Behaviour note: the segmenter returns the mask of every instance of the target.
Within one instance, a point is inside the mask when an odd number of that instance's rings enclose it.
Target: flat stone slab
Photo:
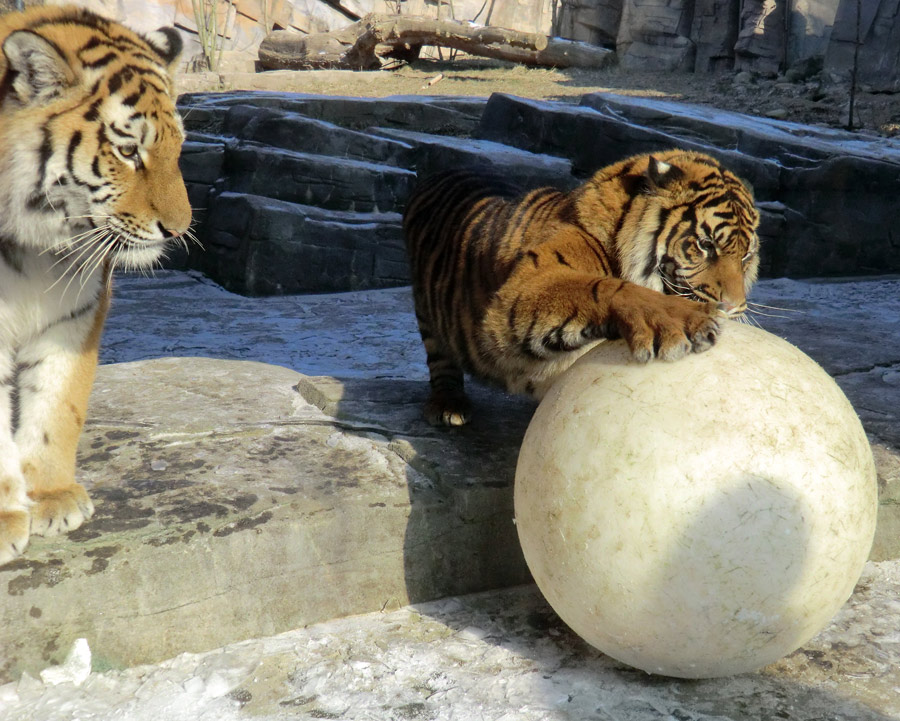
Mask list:
[[[382,97],[355,97],[284,92],[273,92],[261,90],[218,93],[205,92],[180,95],[179,104],[190,129],[213,131],[221,121],[223,109],[237,105],[251,105],[298,113],[353,129],[383,126],[442,134],[469,134],[477,125],[487,99],[482,97],[455,96],[398,95]],[[262,77],[273,75],[267,72]]]
[[[547,185],[563,188],[572,188],[578,183],[572,175],[571,162],[565,159],[533,153],[490,141],[437,135],[405,130],[386,128],[374,128],[369,133],[376,137],[382,136],[412,147],[413,166],[419,178],[425,178],[430,174],[451,168],[480,167],[513,179],[523,188],[541,187]]]
[[[62,660],[75,638],[88,638],[97,668],[118,668],[216,647],[346,615],[401,607],[410,602],[518,584],[528,580],[512,521],[512,483],[518,447],[534,404],[474,385],[476,413],[472,426],[452,432],[429,428],[419,414],[428,386],[408,288],[342,294],[251,299],[231,294],[195,275],[167,272],[154,279],[120,278],[104,341],[103,358],[80,450],[79,477],[89,486],[98,508],[93,520],[67,537],[34,540],[23,558],[0,569],[0,682]],[[870,398],[882,398],[884,413],[895,412],[896,322],[900,280],[843,283],[762,282],[752,297],[772,308],[758,319],[817,358],[845,385],[859,411]],[[895,444],[873,436],[882,505],[872,559],[900,559],[900,457]],[[897,611],[879,606],[876,616],[884,619],[881,644],[896,644]],[[877,345],[854,333],[858,326],[883,339]],[[880,666],[865,673],[884,679]]]
[[[30,676],[0,688],[5,721],[62,721],[75,718],[126,718],[130,721],[185,721],[202,718],[222,721],[304,719],[468,721],[651,721],[662,718],[688,721],[736,721],[786,719],[790,721],[887,721],[900,717],[900,644],[896,638],[900,609],[900,562],[869,563],[854,596],[829,626],[798,651],[760,671],[722,679],[691,681],[653,677],[619,664],[583,643],[561,623],[533,586],[457,598],[323,623],[268,638],[249,640],[203,654],[184,654],[158,665],[92,674],[79,688],[69,683],[51,687]]]
[[[425,385],[407,381],[339,381],[307,377],[286,368],[250,362],[173,358],[101,366],[92,398],[90,418],[81,440],[79,478],[88,488],[98,509],[89,523],[65,537],[32,540],[25,556],[1,568],[0,677],[5,681],[59,660],[77,637],[88,637],[99,664],[120,667],[157,661],[184,651],[199,651],[332,618],[524,582],[529,578],[514,532],[511,489],[517,450],[531,411],[529,404],[487,392],[484,399],[505,422],[498,428],[485,418],[457,435],[433,430],[420,418]]]

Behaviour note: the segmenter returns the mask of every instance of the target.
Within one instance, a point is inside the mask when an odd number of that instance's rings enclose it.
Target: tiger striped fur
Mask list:
[[[143,36],[80,8],[47,6],[0,16],[0,565],[21,554],[31,534],[50,535],[75,529],[93,514],[93,505],[85,489],[75,481],[76,445],[84,422],[110,290],[112,267],[145,268],[157,262],[167,243],[187,233],[192,214],[177,163],[184,134],[174,103],[173,74],[181,47],[180,35],[169,27]]]
[[[416,316],[427,356],[432,391],[424,412],[431,424],[462,425],[470,418],[470,404],[464,392],[464,371],[515,392],[541,397],[555,377],[602,339],[624,337],[637,361],[672,360],[710,348],[716,342],[721,318],[739,316],[746,308],[746,294],[756,279],[758,266],[758,215],[751,192],[737,177],[705,154],[675,150],[629,158],[601,170],[568,194],[546,187],[522,194],[505,180],[467,171],[444,173],[423,181],[411,196],[404,217],[404,231],[410,260]]]

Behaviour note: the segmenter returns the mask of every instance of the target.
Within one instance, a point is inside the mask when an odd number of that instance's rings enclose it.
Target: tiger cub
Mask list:
[[[75,481],[76,444],[82,428],[95,369],[101,332],[110,298],[112,268],[145,268],[157,262],[166,244],[188,232],[192,214],[178,165],[183,129],[174,104],[173,74],[182,43],[175,29],[162,29],[143,36],[82,9],[48,6],[0,16],[0,460],[0,564],[21,555],[31,534],[48,535],[74,530],[93,514],[93,505],[84,488]]]
[[[432,391],[424,412],[431,424],[462,425],[470,418],[470,404],[464,392],[464,371],[513,391],[541,398],[554,378],[602,339],[624,337],[637,361],[671,360],[712,347],[720,330],[720,318],[740,316],[746,308],[746,294],[758,275],[758,215],[751,192],[738,178],[707,155],[677,150],[630,158],[603,169],[569,193],[545,187],[523,194],[504,180],[466,171],[444,173],[425,181],[413,192],[404,215],[404,232],[411,265],[416,316],[427,356]]]

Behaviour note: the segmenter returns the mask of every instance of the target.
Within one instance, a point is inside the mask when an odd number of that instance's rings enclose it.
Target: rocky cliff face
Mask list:
[[[616,49],[622,66],[637,70],[681,70],[691,72],[751,71],[769,75],[780,73],[809,58],[824,59],[825,70],[837,80],[849,80],[858,39],[859,82],[878,92],[900,92],[900,0],[490,0],[244,0],[220,0],[217,11],[225,64],[252,68],[260,42],[271,30],[286,29],[305,34],[336,30],[371,12],[448,18],[583,41]],[[198,23],[189,6],[175,0],[73,0],[78,3],[142,29],[153,29],[163,24],[175,24],[187,40],[185,58],[196,68],[205,62],[197,34]],[[0,9],[13,6],[13,0],[0,0]]]

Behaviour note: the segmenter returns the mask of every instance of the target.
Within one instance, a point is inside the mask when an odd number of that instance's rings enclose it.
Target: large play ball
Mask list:
[[[685,678],[717,677],[755,670],[793,651],[822,629],[849,597],[861,573],[873,540],[877,507],[876,475],[871,450],[857,415],[840,389],[821,367],[794,346],[762,330],[729,321],[714,349],[674,362],[635,363],[623,342],[604,343],[583,357],[555,383],[540,404],[526,432],[517,465],[515,488],[516,523],[525,558],[540,590],[557,613],[581,637],[611,657],[647,672]]]

